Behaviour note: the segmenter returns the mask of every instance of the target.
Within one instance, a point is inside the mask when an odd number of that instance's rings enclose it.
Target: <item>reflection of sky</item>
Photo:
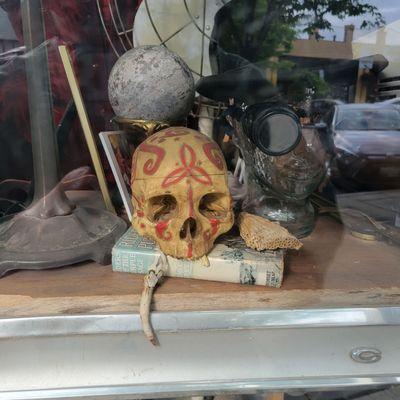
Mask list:
[[[333,37],[336,36],[336,40],[340,41],[343,40],[344,31],[343,26],[349,24],[354,24],[355,28],[354,37],[356,38],[376,29],[362,30],[359,29],[362,21],[370,18],[368,14],[367,16],[352,17],[348,17],[342,20],[336,17],[327,17],[332,24],[334,31],[332,32],[322,32],[325,39],[329,40],[333,40]],[[365,0],[365,2],[370,4],[376,6],[383,16],[387,24],[400,19],[400,0]]]

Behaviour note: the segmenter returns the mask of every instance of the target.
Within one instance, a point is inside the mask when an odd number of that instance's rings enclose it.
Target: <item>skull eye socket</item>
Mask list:
[[[210,193],[203,196],[200,201],[199,206],[199,210],[202,215],[208,218],[212,218],[221,219],[225,218],[228,214],[229,207],[230,201],[229,197],[225,194],[221,193]]]
[[[159,195],[161,196],[156,196],[149,199],[149,203],[148,215],[151,222],[157,222],[169,220],[173,218],[177,214],[178,208],[177,202],[174,196],[170,195]]]

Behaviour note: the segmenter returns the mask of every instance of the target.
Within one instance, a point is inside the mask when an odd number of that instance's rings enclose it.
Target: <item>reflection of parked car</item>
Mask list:
[[[310,108],[310,117],[311,123],[315,123],[320,122],[323,116],[325,115],[336,105],[344,104],[342,101],[333,99],[315,99],[317,100],[312,100]]]
[[[337,105],[323,118],[323,122],[317,123],[316,127],[322,143],[332,158],[331,171],[332,180],[337,184],[350,183],[352,187],[360,189],[371,189],[400,188],[400,111],[398,107],[389,104],[385,106],[370,104],[353,104],[351,105]]]

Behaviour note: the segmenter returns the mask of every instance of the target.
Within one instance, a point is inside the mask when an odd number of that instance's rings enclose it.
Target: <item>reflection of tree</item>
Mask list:
[[[230,0],[217,14],[213,34],[214,38],[225,51],[237,54],[253,62],[263,61],[265,63],[273,57],[277,57],[290,51],[293,40],[297,33],[296,28],[299,24],[306,25],[301,31],[321,37],[318,33],[319,30],[332,30],[332,25],[327,16],[334,16],[342,20],[349,16],[370,16],[370,18],[362,21],[360,27],[379,26],[384,23],[383,17],[376,7],[367,3],[363,0]]]
[[[267,60],[271,57],[278,56],[290,51],[292,41],[295,37],[295,31],[288,21],[285,8],[287,0],[270,1],[266,0],[232,0],[217,13],[214,28],[213,35],[221,48],[230,53],[235,53],[248,60],[254,62],[258,62],[261,60]]]
[[[318,37],[318,30],[333,30],[331,22],[326,17],[330,15],[342,19],[347,17],[370,16],[370,18],[362,20],[360,26],[361,29],[381,26],[385,23],[384,19],[377,7],[370,4],[364,0],[296,0],[292,1],[294,11],[299,13],[296,15],[297,21],[306,21],[306,26],[304,31],[310,34],[314,34]]]
[[[293,75],[292,80],[288,86],[288,96],[291,102],[296,103],[301,102],[305,98],[307,94],[307,90],[312,89],[312,93],[315,98],[322,98],[327,97],[330,91],[330,87],[328,83],[319,77],[319,75],[314,72],[307,70],[300,70]]]

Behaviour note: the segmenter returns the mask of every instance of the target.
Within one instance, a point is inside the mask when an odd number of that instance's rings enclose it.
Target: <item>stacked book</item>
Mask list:
[[[163,272],[166,276],[207,280],[276,287],[280,287],[282,282],[284,266],[284,250],[270,251],[258,251],[248,248],[240,237],[224,236],[219,237],[212,251],[208,254],[209,266],[205,266],[203,262],[198,260],[193,261],[177,259],[167,256],[168,263],[167,270]],[[150,239],[141,236],[131,227],[119,240],[115,245],[112,251],[112,265],[114,271],[131,273],[146,274],[149,270],[154,269],[160,256],[160,251],[155,242]]]

